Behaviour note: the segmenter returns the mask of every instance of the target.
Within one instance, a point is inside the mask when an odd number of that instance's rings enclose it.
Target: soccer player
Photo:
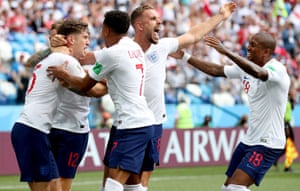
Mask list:
[[[67,40],[67,46],[70,51],[60,53],[56,52],[51,54],[35,66],[26,95],[24,107],[19,117],[13,127],[11,134],[11,139],[21,173],[20,181],[28,182],[29,186],[32,191],[49,191],[51,182],[51,189],[61,191],[60,181],[58,181],[59,174],[53,153],[51,149],[51,144],[48,137],[56,110],[59,103],[59,95],[63,92],[63,88],[57,80],[53,81],[47,74],[46,69],[50,66],[54,66],[69,61],[68,70],[76,74],[81,69],[79,62],[74,58],[78,59],[85,55],[85,50],[89,44],[89,36],[86,23],[75,22],[60,28]]]
[[[234,61],[235,65],[220,65],[199,60],[193,56],[185,55],[188,59],[188,63],[202,71],[210,75],[231,78],[237,78],[241,79],[242,85],[244,90],[248,95],[250,107],[249,124],[247,133],[238,145],[233,154],[230,163],[226,172],[227,178],[222,188],[222,191],[249,191],[249,187],[254,184],[259,186],[264,176],[271,166],[279,157],[284,149],[286,141],[284,129],[284,116],[290,83],[290,79],[288,74],[284,65],[272,57],[276,44],[275,39],[269,34],[265,32],[258,32],[251,37],[247,50],[247,60],[225,48],[215,37],[207,37],[205,40],[206,44],[214,48],[220,53],[225,55]]]
[[[114,125],[116,129],[115,135],[112,139],[113,146],[110,153],[109,164],[109,177],[106,181],[104,191],[110,191],[114,190],[119,191],[123,191],[123,185],[131,174],[140,174],[143,163],[146,148],[151,142],[153,132],[154,116],[150,109],[148,108],[144,93],[145,61],[144,54],[140,46],[127,36],[127,32],[130,24],[130,19],[127,13],[119,11],[108,11],[105,15],[102,32],[102,36],[106,44],[106,48],[95,52],[96,63],[84,78],[79,78],[72,75],[65,69],[66,65],[48,67],[49,74],[63,80],[72,87],[76,88],[82,92],[87,90],[100,80],[106,77],[108,86],[108,91],[112,98],[116,109],[116,114],[114,118]]]
[[[167,58],[169,54],[183,48],[187,47],[192,44],[196,43],[202,39],[202,37],[210,32],[223,21],[230,17],[236,8],[236,4],[232,2],[223,5],[220,10],[219,13],[205,21],[194,26],[186,33],[177,37],[159,39],[160,26],[162,23],[161,19],[155,9],[151,5],[145,4],[138,7],[131,13],[131,23],[135,32],[134,40],[140,45],[145,53],[147,67],[145,81],[145,95],[148,105],[155,115],[155,124],[152,148],[148,153],[148,157],[146,156],[145,161],[147,168],[143,169],[141,176],[131,177],[128,183],[129,185],[125,185],[125,190],[138,190],[140,188],[146,191],[147,190],[150,178],[155,165],[159,165],[159,151],[162,133],[162,125],[166,120],[167,116],[166,116],[164,92],[164,84],[166,76],[166,70]],[[104,159],[104,165],[108,162]],[[107,148],[109,149],[109,144]]]
[[[78,167],[85,153],[88,141],[89,131],[90,131],[88,118],[91,97],[99,97],[104,95],[107,93],[105,84],[101,83],[97,83],[92,89],[87,92],[87,96],[82,96],[77,94],[66,88],[62,89],[62,92],[60,96],[60,101],[56,111],[54,117],[49,136],[51,145],[51,149],[54,155],[58,167],[60,179],[59,180],[63,191],[69,191],[70,189]],[[61,25],[64,30],[70,30],[71,26],[79,21],[65,20],[65,25],[63,21],[58,21],[53,24],[50,31],[50,35],[49,39],[55,35],[56,35]],[[34,66],[47,57],[51,50],[49,49],[44,51],[38,52],[31,57],[28,62],[29,67]],[[86,73],[81,69],[79,69],[76,75],[84,77]],[[68,47],[57,47],[52,51],[58,52],[63,51],[63,49]],[[82,67],[87,70],[90,65],[86,65]]]

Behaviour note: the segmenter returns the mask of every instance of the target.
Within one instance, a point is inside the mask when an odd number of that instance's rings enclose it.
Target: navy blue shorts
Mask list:
[[[53,128],[50,132],[49,137],[52,148],[52,151],[58,167],[60,177],[67,178],[74,178],[78,167],[85,153],[87,146],[89,133],[74,133],[63,130]]]
[[[233,154],[228,168],[226,172],[227,177],[231,177],[236,169],[240,169],[248,174],[253,180],[256,186],[258,186],[262,180],[267,171],[271,168],[275,161],[280,157],[282,152],[283,152],[283,149],[273,149],[260,145],[249,146],[242,143],[239,143]]]
[[[153,126],[148,126],[144,127],[131,129],[116,129],[113,136],[110,136],[111,140],[111,145],[107,147],[105,160],[108,167],[113,168],[119,168],[126,171],[137,174],[140,174],[143,168],[142,168],[146,150],[146,148],[152,146]]]
[[[12,130],[11,135],[11,139],[16,156],[21,173],[20,180],[26,182],[47,182],[55,178],[59,177],[57,166],[52,152],[50,143],[48,135],[36,129],[30,127],[21,123],[15,123]]]
[[[145,158],[143,164],[143,171],[153,171],[154,169],[154,165],[155,165],[159,166],[160,148],[162,133],[162,124],[158,124],[160,125],[155,125],[153,126],[154,130],[153,136],[151,142],[151,144],[148,148],[147,146]]]
[[[113,137],[114,137],[116,133],[116,128],[117,130],[116,126],[112,126],[110,130],[109,138],[106,148],[103,162],[105,166],[108,166],[109,163],[110,153],[113,146]]]

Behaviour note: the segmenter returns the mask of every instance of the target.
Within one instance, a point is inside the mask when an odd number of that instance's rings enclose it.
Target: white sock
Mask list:
[[[223,184],[221,188],[221,191],[228,191],[227,187]]]
[[[142,185],[140,184],[129,185],[125,184],[124,187],[124,191],[142,191]]]
[[[124,191],[147,191],[148,187],[143,187],[142,184],[128,185],[125,184],[124,187]]]
[[[123,191],[123,185],[117,181],[113,179],[109,178],[107,178],[105,184],[104,191]]]
[[[227,187],[227,190],[230,191],[250,191],[246,186],[242,185],[229,184]]]

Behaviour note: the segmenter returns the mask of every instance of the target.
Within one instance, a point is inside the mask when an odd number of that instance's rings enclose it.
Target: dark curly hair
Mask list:
[[[130,24],[130,18],[127,12],[125,12],[117,10],[113,10],[105,13],[104,18],[105,16],[104,21],[103,23],[107,26],[111,28],[115,33],[120,34],[126,34],[128,31]]]

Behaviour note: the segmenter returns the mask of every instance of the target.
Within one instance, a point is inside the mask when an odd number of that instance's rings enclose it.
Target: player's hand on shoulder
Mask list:
[[[49,76],[54,81],[56,78],[60,80],[63,80],[66,75],[68,75],[67,67],[68,63],[68,61],[65,61],[63,64],[50,66],[46,69],[48,77]]]
[[[70,84],[69,84],[65,81],[62,79],[57,79],[59,80],[59,84],[64,87],[69,89],[70,88],[71,88]]]

